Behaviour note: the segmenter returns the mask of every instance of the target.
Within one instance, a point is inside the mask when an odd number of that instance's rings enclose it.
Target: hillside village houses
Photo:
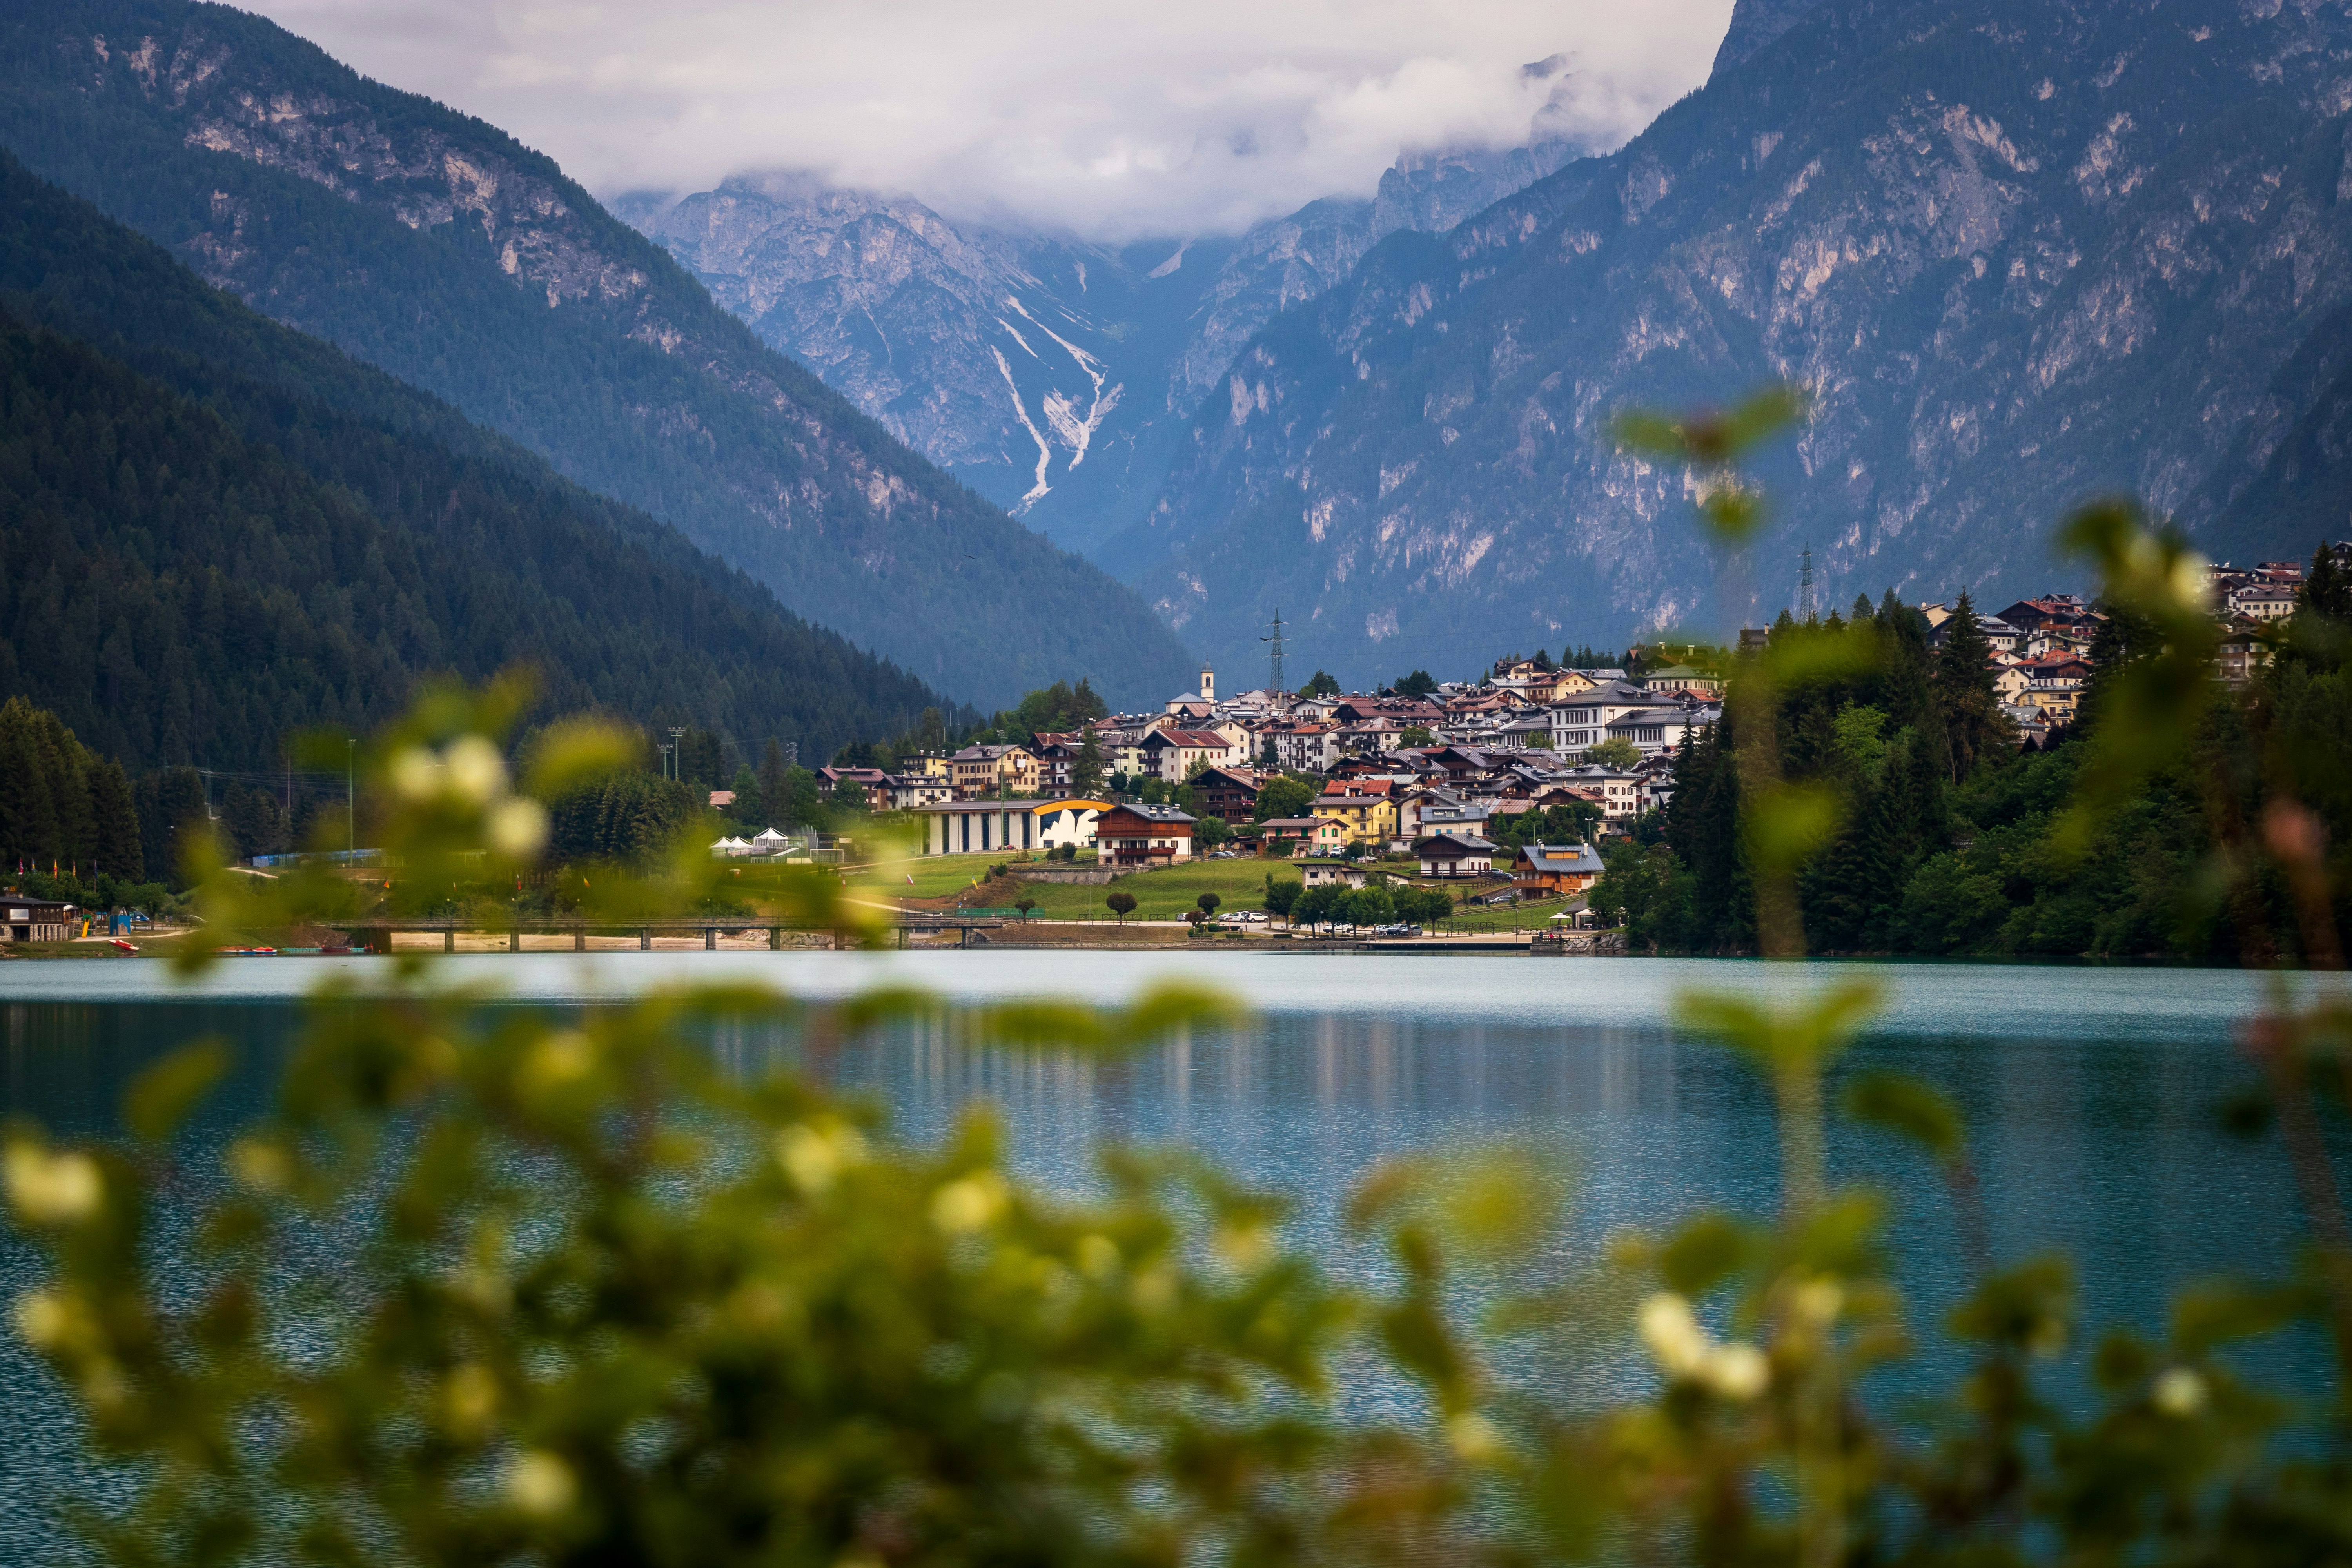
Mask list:
[[[1520,845],[1510,825],[1525,815],[1578,804],[1595,809],[1604,836],[1671,801],[1675,761],[1692,738],[1721,720],[1722,669],[1664,660],[1655,669],[1571,668],[1516,658],[1496,662],[1482,679],[1414,692],[1292,694],[1265,689],[1222,694],[1213,669],[1156,712],[1110,714],[1089,726],[1106,786],[1129,790],[1156,780],[1160,805],[1073,791],[1090,731],[1037,735],[1034,746],[995,743],[900,759],[900,770],[824,768],[824,788],[863,790],[873,807],[918,816],[926,854],[1009,853],[1092,847],[1116,866],[1137,869],[1192,859],[1200,820],[1213,816],[1239,834],[1217,853],[1274,852],[1335,862],[1370,854],[1411,854],[1427,877],[1507,881],[1526,896],[1575,896],[1589,887],[1601,864],[1591,844]],[[2078,595],[2050,593],[1978,616],[2002,710],[2026,740],[2040,741],[2074,720],[2095,672],[2094,651],[2105,616]],[[2250,569],[2214,564],[2205,577],[2222,631],[2220,679],[2241,683],[2267,658],[2268,639],[2296,605],[2305,572],[2296,563],[2265,561]],[[1260,793],[1283,773],[1300,775],[1317,789],[1301,814],[1255,822]],[[1920,604],[1933,647],[1944,644],[1955,604]],[[1586,756],[1615,741],[1616,766]],[[1748,628],[1739,647],[1761,647],[1767,633]],[[768,853],[754,839],[722,853]],[[1181,787],[1187,809],[1164,802]]]

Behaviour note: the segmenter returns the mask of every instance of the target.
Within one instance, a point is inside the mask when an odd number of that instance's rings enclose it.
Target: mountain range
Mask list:
[[[1342,281],[1374,244],[1393,232],[1442,230],[1559,167],[1580,149],[1554,128],[1565,105],[1567,60],[1560,56],[1524,67],[1527,77],[1556,83],[1524,146],[1402,154],[1367,199],[1326,198],[1235,237],[1169,237],[1110,246],[1057,234],[946,217],[912,196],[836,186],[803,174],[744,176],[687,196],[636,192],[615,199],[613,211],[656,239],[766,342],[806,363],[900,439],[1064,546],[1122,566],[1104,547],[1148,520],[1192,417],[1247,341],[1278,314]]]
[[[2221,558],[2297,556],[2347,520],[2352,413],[2352,22],[2342,6],[2267,1],[1739,0],[1707,83],[1605,156],[1535,144],[1517,164],[1454,183],[1471,199],[1405,215],[1416,167],[1401,162],[1378,204],[1318,204],[1241,239],[1087,253],[1072,242],[954,226],[910,202],[748,181],[676,204],[621,204],[770,342],[791,350],[916,446],[1142,588],[1164,620],[1219,663],[1255,669],[1273,616],[1285,616],[1295,657],[1360,682],[1421,665],[1459,672],[1504,647],[1615,643],[1673,627],[1717,639],[1793,602],[1807,549],[1826,603],[1893,586],[1914,600],[2084,585],[2047,542],[2072,508],[2105,491],[2139,495]],[[1718,558],[1694,527],[1685,477],[1615,453],[1607,432],[1621,409],[1717,405],[1780,379],[1813,392],[1811,423],[1761,466],[1777,509],[1746,561]]]
[[[1253,677],[1277,612],[1297,661],[1360,684],[1416,667],[1457,672],[1510,647],[1609,645],[1673,628],[1717,638],[1791,602],[1804,560],[1831,604],[1892,585],[1906,598],[2000,597],[2081,583],[2047,541],[2073,506],[2109,490],[2141,495],[2221,558],[2300,556],[2352,508],[2352,16],[2315,1],[1738,0],[1708,80],[1620,149],[1587,156],[1538,115],[1524,146],[1402,156],[1370,198],[1325,200],[1243,234],[1106,245],[793,175],[744,176],[687,197],[622,195],[609,213],[546,159],[482,122],[364,79],[266,21],[184,0],[29,0],[0,17],[0,142],[257,310],[413,385],[558,478],[741,569],[793,611],[886,656],[949,697],[993,703],[1077,671],[1122,705],[1188,685],[1187,645]],[[1811,390],[1811,421],[1760,465],[1776,508],[1750,554],[1727,562],[1699,538],[1685,476],[1615,452],[1608,430],[1622,409],[1717,405],[1774,380]],[[1526,68],[1566,94],[1574,74],[1557,58]]]
[[[1076,673],[1129,701],[1159,695],[1187,676],[1183,647],[1127,587],[1050,543],[918,456],[803,367],[761,342],[656,246],[612,216],[551,162],[484,122],[363,78],[263,18],[186,0],[25,0],[0,16],[0,141],[36,173],[88,199],[265,314],[341,347],[541,456],[566,478],[666,522],[768,586],[784,605],[880,652],[956,698],[996,703]]]
[[[2090,495],[2137,493],[2223,558],[2305,554],[2345,513],[2284,507],[2276,465],[2323,449],[2305,420],[2346,367],[2352,184],[2345,162],[2352,88],[2352,25],[2341,8],[2180,0],[2133,5],[1826,0],[1815,6],[1743,5],[1716,75],[1621,151],[1572,163],[1440,236],[1391,236],[1338,288],[1269,325],[1234,363],[1231,403],[1198,416],[1151,526],[1160,559],[1141,578],[1164,616],[1215,655],[1237,655],[1277,606],[1303,626],[1301,653],[1359,675],[1462,654],[1465,621],[1509,644],[1606,640],[1684,625],[1717,636],[1792,603],[1806,546],[1829,604],[1890,585],[1915,601],[1972,589],[1985,601],[2080,584],[2048,547],[2055,524]],[[1773,379],[1811,388],[1816,411],[1800,437],[1763,468],[1778,512],[1746,569],[1727,571],[1692,527],[1685,476],[1613,452],[1607,426],[1621,408],[1715,404]]]

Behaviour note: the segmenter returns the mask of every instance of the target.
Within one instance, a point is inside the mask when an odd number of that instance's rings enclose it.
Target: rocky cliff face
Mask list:
[[[742,178],[675,202],[639,195],[618,199],[615,212],[660,243],[767,342],[793,355],[908,444],[1070,549],[1091,550],[1149,516],[1177,441],[1202,399],[1218,389],[1235,353],[1273,317],[1344,279],[1377,241],[1398,229],[1443,229],[1563,163],[1574,149],[1553,137],[1517,149],[1413,154],[1398,161],[1371,201],[1322,201],[1234,239],[1160,240],[1115,247],[949,221],[914,199],[833,187],[801,176]],[[1528,68],[1556,75],[1558,61]]]
[[[2342,5],[2193,0],[2151,5],[1826,0],[1817,7],[1742,5],[1766,38],[1617,154],[1577,162],[1440,236],[1392,235],[1339,286],[1271,322],[1239,355],[1195,418],[1150,524],[1107,551],[1116,560],[1160,555],[1147,585],[1166,617],[1217,657],[1242,658],[1277,605],[1297,630],[1292,654],[1356,679],[1463,665],[1502,644],[1603,643],[1677,623],[1715,634],[1786,604],[1807,542],[1836,602],[1893,584],[1908,596],[2013,594],[2070,579],[2045,546],[2052,526],[2086,495],[2122,489],[2173,511],[2219,555],[2294,552],[2343,516],[2291,515],[2284,503],[2339,439],[2344,312],[2352,303],[2352,26]],[[1722,401],[1772,377],[1803,382],[1819,400],[1811,426],[1767,467],[1780,509],[1747,574],[1724,575],[1692,526],[1682,478],[1612,454],[1605,428],[1620,407]]]
[[[167,246],[208,279],[276,317],[424,387],[544,455],[571,478],[643,508],[770,585],[787,605],[902,662],[956,696],[991,704],[1079,672],[1123,700],[1144,700],[1180,679],[1190,660],[1125,589],[979,500],[733,319],[658,247],[611,216],[549,161],[484,123],[363,79],[260,18],[180,0],[28,0],[0,16],[0,135],[30,166]],[[1028,603],[1043,595],[1065,612],[1040,617]]]

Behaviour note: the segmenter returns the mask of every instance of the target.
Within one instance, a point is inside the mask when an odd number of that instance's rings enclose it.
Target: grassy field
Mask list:
[[[1265,875],[1270,871],[1279,879],[1298,880],[1298,870],[1286,863],[1243,858],[1228,860],[1203,860],[1122,877],[1110,886],[1030,884],[1025,890],[1040,901],[1033,918],[1113,921],[1104,900],[1115,890],[1136,898],[1139,906],[1129,919],[1178,920],[1194,907],[1201,893],[1214,891],[1223,900],[1221,911],[1262,908]]]
[[[902,897],[930,899],[950,896],[977,881],[986,880],[992,866],[1020,862],[1024,857],[999,852],[992,854],[919,857],[850,870],[851,881],[877,892]],[[1090,851],[1083,858],[1091,859]]]
[[[1115,922],[1104,900],[1113,890],[1132,894],[1139,904],[1130,920],[1181,921],[1203,891],[1214,891],[1222,897],[1221,913],[1262,908],[1265,875],[1296,882],[1300,873],[1291,862],[1246,858],[1226,860],[1199,860],[1160,870],[1125,876],[1108,886],[1060,885],[1038,882],[1005,883],[976,894],[971,901],[1007,906],[1024,893],[1038,900],[1033,919]],[[921,857],[852,871],[853,880],[878,895],[930,899],[949,897],[986,879],[992,867],[1009,863],[1006,855]],[[1448,931],[1514,931],[1544,929],[1561,905],[1558,900],[1520,906],[1459,911],[1442,925]]]

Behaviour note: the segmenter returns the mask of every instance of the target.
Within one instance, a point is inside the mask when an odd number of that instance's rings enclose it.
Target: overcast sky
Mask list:
[[[1704,78],[1732,0],[1179,0],[1147,5],[1066,0],[790,0],[782,5],[698,0],[241,0],[370,75],[483,117],[553,156],[593,191],[707,189],[730,174],[791,169],[915,195],[954,216],[1015,217],[1109,239],[1234,230],[1325,195],[1368,195],[1401,148],[1520,143],[1537,114],[1591,145],[1615,146]],[[1519,68],[1565,54],[1567,71],[1546,80]]]

